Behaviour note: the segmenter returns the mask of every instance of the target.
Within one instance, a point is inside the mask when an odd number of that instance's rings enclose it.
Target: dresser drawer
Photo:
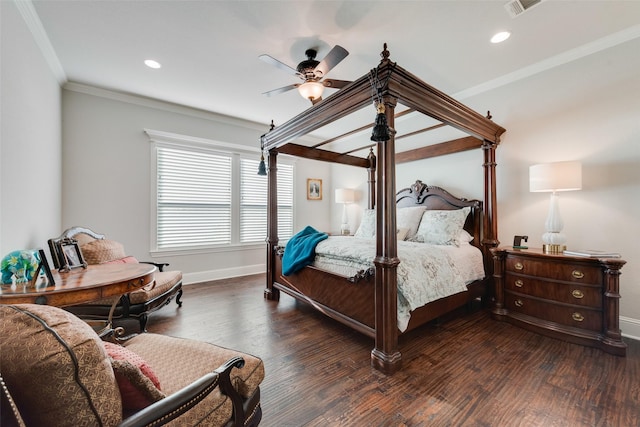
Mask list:
[[[506,289],[520,293],[561,302],[571,304],[590,307],[597,309],[601,309],[602,305],[602,287],[597,285],[587,286],[570,283],[566,283],[550,282],[523,275],[517,275],[506,272],[505,283]]]
[[[585,329],[597,332],[602,332],[602,312],[584,307],[560,305],[549,301],[534,299],[521,295],[517,295],[507,292],[505,296],[505,304],[507,309],[515,313],[521,313],[535,318],[581,329]]]
[[[506,271],[511,272],[544,278],[580,283],[593,284],[602,284],[602,270],[596,266],[577,263],[557,262],[549,260],[541,260],[524,257],[507,257],[506,262]]]

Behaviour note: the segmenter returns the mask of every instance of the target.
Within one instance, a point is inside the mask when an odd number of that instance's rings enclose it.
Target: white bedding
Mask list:
[[[397,268],[398,278],[398,329],[403,332],[407,328],[411,311],[432,301],[467,290],[466,285],[472,281],[484,278],[485,274],[481,252],[478,248],[466,243],[459,246],[439,245],[405,241],[398,241],[398,257],[401,261]],[[332,236],[317,245],[314,266],[342,275],[351,277],[361,270],[366,270],[374,266],[373,262],[376,250],[375,239],[365,239],[342,236]]]

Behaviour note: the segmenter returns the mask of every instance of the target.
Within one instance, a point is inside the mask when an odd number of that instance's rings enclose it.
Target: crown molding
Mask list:
[[[261,134],[268,130],[268,125],[218,113],[194,108],[157,99],[135,94],[112,90],[91,85],[74,82],[67,82],[62,88],[71,91],[123,102],[146,107],[175,113],[237,126],[259,131]],[[322,139],[308,136],[299,140],[311,143],[317,143]]]
[[[67,82],[62,89],[118,101],[141,106],[199,118],[256,130],[263,133],[268,127],[267,125],[230,116],[173,103],[140,95],[74,82]]]
[[[46,61],[53,73],[60,86],[64,85],[67,81],[67,77],[65,72],[51,43],[31,0],[14,0],[14,3],[33,36],[36,43],[40,49]]]
[[[467,89],[461,91],[453,95],[454,98],[460,100],[480,94],[554,68],[605,50],[635,39],[640,37],[640,25],[636,25],[620,31],[567,51],[507,74]]]

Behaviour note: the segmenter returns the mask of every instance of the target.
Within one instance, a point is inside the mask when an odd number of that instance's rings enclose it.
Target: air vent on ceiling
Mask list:
[[[543,0],[512,0],[507,3],[504,6],[507,11],[512,18],[514,18],[520,15],[529,9],[540,3]]]

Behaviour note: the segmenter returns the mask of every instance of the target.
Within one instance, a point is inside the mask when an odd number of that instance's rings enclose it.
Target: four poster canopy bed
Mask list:
[[[267,154],[268,176],[267,282],[264,295],[267,299],[278,300],[281,291],[309,304],[328,316],[374,338],[375,344],[371,354],[371,366],[389,375],[401,368],[401,354],[398,348],[398,336],[463,305],[473,299],[487,295],[492,267],[490,249],[498,246],[497,233],[495,166],[495,150],[505,129],[426,83],[391,61],[385,44],[381,62],[371,71],[282,125],[275,127],[261,137],[262,150]],[[282,274],[283,249],[279,244],[277,225],[277,154],[283,154],[359,167],[366,169],[368,186],[368,209],[355,237],[333,236],[316,245],[316,262],[288,275]],[[441,188],[426,185],[419,180],[409,188],[396,192],[396,164],[431,157],[474,149],[483,150],[484,200],[459,199]],[[449,126],[465,133],[464,137],[396,153],[396,140],[403,136],[396,135],[395,118],[408,113],[421,113],[438,123],[422,131]],[[376,123],[313,145],[301,141],[301,137],[354,114],[367,106]],[[339,149],[335,141],[372,127],[375,142],[358,149]],[[455,234],[431,245],[428,218],[432,225],[445,222],[444,233]],[[428,263],[409,257],[423,249],[435,260]],[[437,282],[434,287],[416,273],[422,269]],[[476,260],[466,271],[461,266],[467,258]],[[405,241],[397,235],[409,233],[412,241]],[[409,282],[418,282],[418,290],[409,287]],[[356,156],[356,152],[366,152],[366,156]],[[370,229],[366,230],[365,222],[370,222]],[[377,109],[371,109],[373,100]]]

